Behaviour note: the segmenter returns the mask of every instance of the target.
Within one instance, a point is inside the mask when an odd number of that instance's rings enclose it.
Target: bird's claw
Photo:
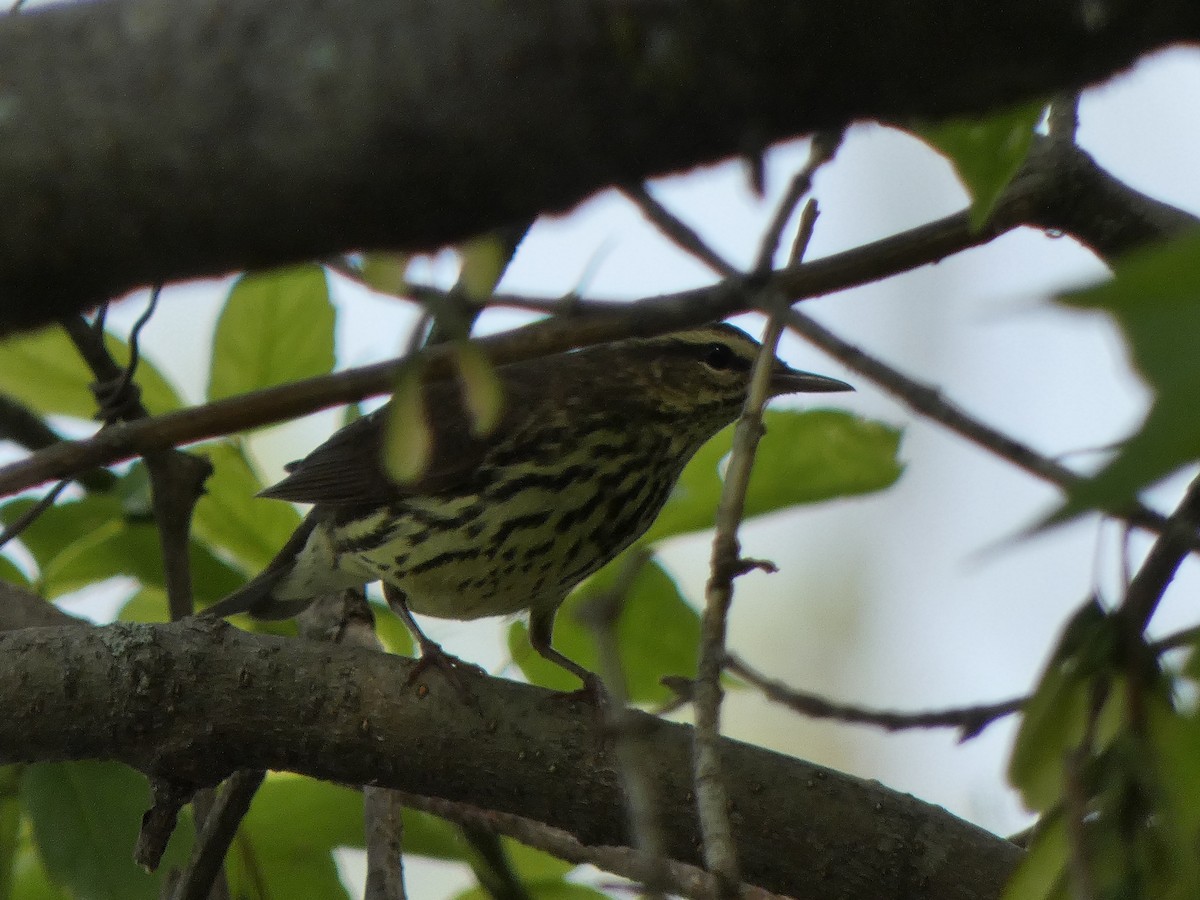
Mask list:
[[[475,675],[486,676],[486,672],[479,666],[465,661],[445,651],[436,643],[429,641],[420,643],[421,655],[416,660],[405,681],[405,686],[410,687],[424,672],[432,667],[440,671],[455,691],[465,703],[473,703],[475,699],[463,677],[466,672]]]

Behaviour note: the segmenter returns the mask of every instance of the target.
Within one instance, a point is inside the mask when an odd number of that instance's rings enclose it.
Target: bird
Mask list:
[[[461,620],[529,612],[529,640],[536,653],[582,680],[585,691],[597,688],[594,674],[552,647],[555,614],[573,588],[644,534],[663,507],[687,463],[703,444],[740,415],[760,344],[743,331],[724,322],[648,338],[632,338],[495,367],[503,406],[493,430],[479,434],[460,385],[449,379],[424,382],[421,393],[432,437],[428,465],[416,478],[401,482],[389,475],[383,456],[389,403],[345,426],[307,456],[287,466],[288,476],[258,496],[313,506],[293,535],[260,574],[204,612],[220,617],[246,612],[261,620],[293,617],[318,597],[380,580],[388,605],[401,617],[421,649],[421,663],[463,664],[422,633],[411,613]],[[792,369],[776,357],[770,371],[768,395],[854,390],[841,380]]]

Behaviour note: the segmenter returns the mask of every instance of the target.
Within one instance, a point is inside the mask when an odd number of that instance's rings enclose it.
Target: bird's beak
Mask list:
[[[854,391],[854,387],[837,379],[792,369],[782,363],[777,363],[771,378],[771,395],[778,395],[794,393],[812,393]]]

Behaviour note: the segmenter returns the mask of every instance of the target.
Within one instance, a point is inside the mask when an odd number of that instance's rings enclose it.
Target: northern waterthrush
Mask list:
[[[289,476],[260,495],[315,506],[282,550],[260,575],[206,612],[221,616],[247,611],[259,618],[284,618],[296,614],[318,596],[381,580],[389,603],[413,630],[426,658],[442,653],[414,624],[409,611],[462,620],[530,611],[530,641],[539,654],[591,684],[591,673],[552,648],[554,614],[572,589],[643,534],[662,508],[686,463],[706,441],[739,416],[759,344],[739,329],[721,324],[645,339],[632,339],[498,367],[504,405],[498,426],[484,437],[475,434],[458,385],[451,381],[430,382],[422,389],[432,433],[431,463],[417,479],[400,485],[387,476],[382,459],[385,407],[350,424],[289,469]],[[776,359],[770,383],[771,395],[852,390],[842,381],[794,370]]]

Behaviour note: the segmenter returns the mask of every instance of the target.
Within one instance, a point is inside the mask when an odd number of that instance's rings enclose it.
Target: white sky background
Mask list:
[[[1118,593],[1120,565],[1120,529],[1090,519],[1026,541],[1013,537],[1051,507],[1057,493],[890,401],[878,389],[790,337],[781,353],[792,364],[854,382],[859,393],[830,397],[831,404],[904,426],[905,475],[894,489],[871,497],[822,505],[752,523],[743,531],[743,552],[779,562],[781,573],[742,578],[732,615],[731,644],[747,660],[799,688],[872,706],[915,710],[998,700],[1029,690],[1062,622],[1099,581],[1111,601]],[[1127,435],[1145,410],[1146,394],[1128,369],[1118,340],[1106,320],[1052,309],[1046,300],[1055,290],[1102,278],[1104,267],[1071,241],[1023,231],[917,272],[803,305],[823,323],[902,370],[941,388],[952,402],[1049,454],[1097,448]],[[879,781],[933,802],[1001,834],[1026,824],[1003,775],[1012,729],[1000,724],[962,747],[949,732],[887,735],[871,729],[806,722],[740,691],[727,704],[726,733]],[[1079,142],[1118,177],[1146,193],[1200,214],[1194,99],[1200,96],[1200,52],[1174,51],[1156,57],[1083,99]],[[501,288],[551,297],[581,286],[587,296],[635,298],[712,282],[706,270],[666,242],[622,198],[607,192],[566,216],[537,223]],[[947,164],[912,138],[875,126],[854,127],[835,162],[818,175],[815,191],[822,208],[809,258],[827,255],[958,210],[966,200]],[[736,264],[749,264],[774,200],[807,155],[804,141],[771,152],[766,205],[753,197],[737,162],[656,183],[655,194]],[[145,335],[146,352],[195,398],[202,394],[208,341],[222,292],[209,282],[170,290]],[[412,311],[395,301],[356,297],[339,312],[342,367],[394,356],[403,346]],[[454,652],[495,667],[502,659],[503,624],[423,621]],[[275,467],[312,449],[333,420],[327,413],[323,424],[282,427],[255,445],[265,464]],[[693,537],[673,542],[663,554],[686,591],[698,598],[706,574],[707,538]],[[1161,632],[1195,620],[1196,566],[1187,563],[1156,623]],[[409,273],[450,281],[456,270],[445,254]],[[113,323],[126,329],[142,305],[133,301],[114,311]],[[414,894],[429,897],[450,886],[439,879]],[[1158,492],[1168,505],[1181,481]],[[1066,459],[1077,466],[1097,461],[1088,455]],[[410,880],[429,870],[417,864]]]

